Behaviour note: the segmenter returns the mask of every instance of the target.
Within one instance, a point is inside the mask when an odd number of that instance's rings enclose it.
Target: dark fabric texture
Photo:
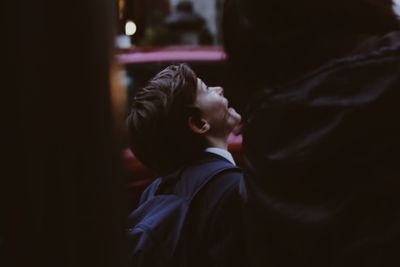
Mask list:
[[[239,239],[241,234],[238,222],[229,217],[234,210],[235,219],[241,215],[238,188],[239,180],[243,177],[240,169],[221,157],[210,153],[204,153],[201,158],[169,175],[158,179],[143,192],[139,207],[129,216],[128,221],[130,227],[128,233],[129,246],[132,252],[130,258],[131,266],[193,266],[198,263],[190,256],[198,254],[213,266],[223,266],[224,261],[228,261],[239,251],[234,251],[231,240]],[[214,228],[220,229],[221,224],[228,225],[227,230],[215,232]],[[232,220],[227,223],[220,220]],[[219,256],[212,255],[215,251]],[[205,238],[206,235],[212,236]],[[201,238],[197,238],[198,234]]]
[[[400,123],[398,117],[400,113],[400,33],[394,31],[384,36],[364,38],[347,57],[337,58],[298,78],[255,93],[250,101],[246,112],[243,136],[245,182],[246,194],[244,206],[246,220],[245,224],[247,243],[252,266],[400,266],[400,259],[397,255],[400,248]]]
[[[227,171],[215,177],[205,189],[200,192],[199,196],[192,204],[192,210],[189,215],[185,230],[185,236],[181,245],[182,253],[188,256],[183,259],[190,260],[182,263],[183,266],[200,267],[200,266],[221,267],[246,266],[245,261],[245,251],[243,233],[242,216],[242,205],[238,189],[238,184],[243,178],[243,174],[240,172]]]

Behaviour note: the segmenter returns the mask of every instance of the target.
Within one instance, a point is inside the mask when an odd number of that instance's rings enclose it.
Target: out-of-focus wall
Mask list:
[[[394,0],[394,10],[399,17],[400,15],[400,0]]]

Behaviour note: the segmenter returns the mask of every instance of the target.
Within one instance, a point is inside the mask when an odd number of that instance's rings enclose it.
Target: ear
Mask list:
[[[210,129],[210,125],[209,124],[204,118],[196,118],[191,116],[191,117],[188,118],[188,125],[193,132],[200,134],[205,134]]]

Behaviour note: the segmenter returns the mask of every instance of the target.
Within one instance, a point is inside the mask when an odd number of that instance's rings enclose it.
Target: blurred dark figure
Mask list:
[[[180,1],[176,7],[176,11],[172,13],[165,19],[165,23],[168,29],[172,32],[176,34],[181,43],[186,44],[198,44],[207,45],[212,44],[213,38],[207,27],[206,22],[204,18],[194,11],[192,2],[188,1]]]
[[[283,1],[278,0],[226,0],[223,26],[225,44],[236,96],[245,102],[244,126],[245,180],[244,186],[246,229],[248,236],[248,245],[252,266],[400,266],[400,156],[400,128],[398,117],[400,113],[400,40],[399,25],[393,12],[391,0],[342,0],[332,1],[310,0]]]

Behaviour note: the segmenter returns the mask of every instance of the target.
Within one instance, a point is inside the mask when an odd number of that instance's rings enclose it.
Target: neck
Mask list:
[[[206,136],[207,143],[209,147],[213,147],[220,148],[226,150],[228,149],[228,142],[227,137],[222,137]]]

